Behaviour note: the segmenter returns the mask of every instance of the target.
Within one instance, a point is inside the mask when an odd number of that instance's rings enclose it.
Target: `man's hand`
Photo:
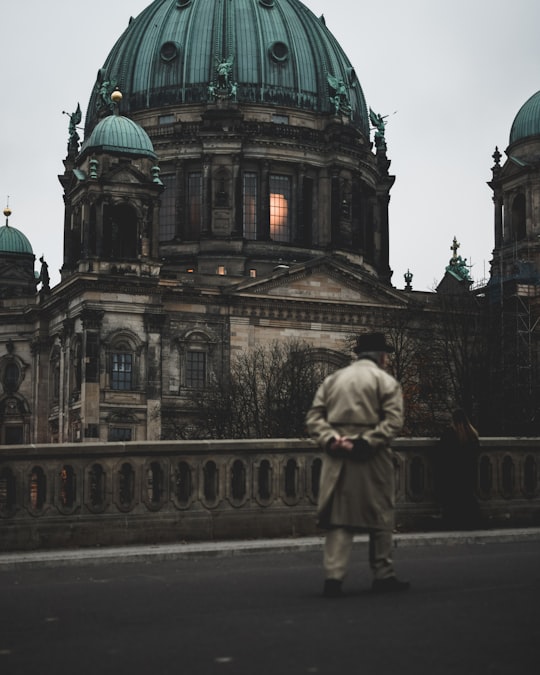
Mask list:
[[[349,452],[353,449],[353,443],[350,438],[348,438],[345,436],[335,436],[330,442],[329,450],[338,454],[342,451]]]
[[[346,437],[339,436],[334,438],[327,444],[327,452],[332,456],[336,457],[341,458],[349,456],[353,448],[353,441]]]
[[[338,458],[348,458],[357,462],[365,461],[371,458],[376,454],[376,450],[364,438],[360,438],[352,440],[347,437],[339,436],[334,438],[328,443],[327,448],[328,455]]]

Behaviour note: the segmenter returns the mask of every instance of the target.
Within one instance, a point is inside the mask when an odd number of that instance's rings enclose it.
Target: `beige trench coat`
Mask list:
[[[391,530],[394,525],[395,485],[395,474],[390,443],[401,431],[403,424],[403,397],[399,383],[370,359],[361,359],[328,376],[318,389],[306,418],[309,435],[325,451],[330,440],[337,435],[346,436],[352,439],[362,437],[376,449],[374,456],[366,461],[356,462],[346,459],[332,457],[325,452],[321,474],[318,510],[321,525],[344,524],[357,529],[374,529]],[[327,518],[331,503],[346,504],[346,522],[337,523]],[[341,492],[335,496],[336,487],[341,491],[349,491],[345,496]]]

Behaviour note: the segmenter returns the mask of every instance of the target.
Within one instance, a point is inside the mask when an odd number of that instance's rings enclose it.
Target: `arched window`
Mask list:
[[[13,393],[17,390],[19,386],[20,376],[20,370],[18,366],[15,362],[7,363],[4,370],[3,383],[5,391],[9,394]]]
[[[97,252],[97,212],[96,207],[93,203],[89,210],[88,236],[87,245],[87,252],[89,256],[94,256]]]
[[[512,204],[512,224],[515,240],[521,240],[526,238],[526,208],[525,195],[520,194],[517,195]]]
[[[215,342],[206,332],[197,330],[187,333],[179,342],[181,377],[181,382],[184,387],[188,389],[203,389],[207,387],[211,370],[211,359],[214,352]]]
[[[129,390],[133,389],[133,355],[125,345],[118,345],[115,350],[111,353],[111,389],[118,390]]]
[[[82,375],[82,346],[80,337],[78,335],[73,341],[71,347],[71,358],[70,381],[70,395],[72,401],[78,400],[81,391]]]
[[[136,259],[138,251],[138,238],[137,215],[135,209],[131,206],[127,204],[121,204],[105,209],[104,238],[104,253],[105,257],[117,260]]]
[[[59,347],[55,347],[51,355],[50,362],[50,380],[51,398],[51,402],[53,405],[58,404],[60,395],[60,379],[61,375],[60,366],[60,362],[61,356]]]
[[[165,188],[161,196],[161,203],[159,213],[159,238],[162,242],[174,239],[176,232],[176,176],[172,174],[168,175],[163,175],[160,177]]]
[[[199,171],[188,174],[187,193],[187,203],[188,207],[187,218],[187,226],[185,234],[185,238],[189,240],[198,240],[200,236],[202,220],[202,175]]]
[[[142,371],[143,365],[141,362],[142,343],[135,335],[129,331],[123,331],[115,334],[105,341],[107,352],[108,374],[108,385],[111,390],[118,391],[129,391],[136,390],[139,384],[144,379]]]

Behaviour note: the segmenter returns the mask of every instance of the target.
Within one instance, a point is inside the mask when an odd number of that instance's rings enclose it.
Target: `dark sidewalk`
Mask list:
[[[347,596],[339,600],[323,600],[320,539],[181,546],[122,549],[124,556],[101,550],[91,559],[88,552],[64,552],[63,560],[53,560],[55,554],[0,554],[0,672],[4,675],[21,675],[37,671],[56,675],[125,674],[188,674],[281,675],[359,673],[368,675],[407,674],[513,675],[520,672],[534,672],[538,666],[540,623],[540,534],[538,530],[438,535],[401,535],[397,538],[396,565],[400,576],[412,580],[412,591],[394,596],[374,596],[371,592],[365,539],[356,541],[351,571],[346,583]]]

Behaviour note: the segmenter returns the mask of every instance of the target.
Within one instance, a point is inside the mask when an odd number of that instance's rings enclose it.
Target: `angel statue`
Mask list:
[[[351,112],[351,108],[347,91],[347,87],[342,79],[339,79],[328,73],[327,79],[330,89],[333,94],[329,99],[334,106],[335,114],[341,113],[349,116]]]
[[[111,94],[117,86],[116,80],[104,80],[96,84],[96,89],[98,96],[96,104],[99,114],[106,115],[112,113],[114,109],[114,105],[111,99]]]
[[[70,120],[68,130],[69,135],[68,144],[68,152],[71,150],[78,151],[80,137],[77,130],[77,126],[81,123],[82,118],[82,114],[80,106],[80,103],[78,103],[76,111],[70,114],[63,110],[63,114],[67,114]]]
[[[385,132],[385,125],[386,127],[385,117],[375,113],[370,107],[369,110],[369,115],[371,123],[375,129],[375,144],[376,148],[386,149]]]

